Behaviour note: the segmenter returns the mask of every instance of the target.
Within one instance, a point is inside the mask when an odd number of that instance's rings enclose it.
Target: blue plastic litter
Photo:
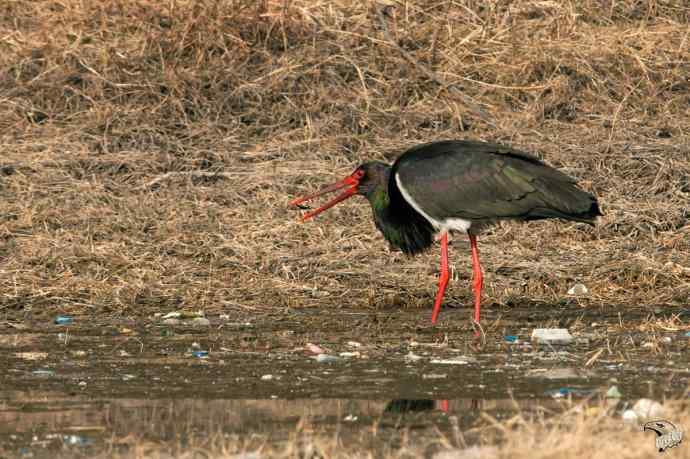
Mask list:
[[[690,331],[688,332],[686,332],[685,335],[686,337],[690,337]]]
[[[554,389],[546,391],[546,395],[556,398],[565,397],[569,395],[576,396],[585,396],[593,393],[593,389],[581,389],[565,387],[565,388]]]
[[[72,323],[73,321],[72,317],[68,316],[57,316],[54,322],[58,325],[66,325]]]
[[[519,340],[518,336],[514,335],[507,335],[506,337],[505,335],[505,340],[510,343],[515,343]]]
[[[201,358],[208,358],[209,352],[207,351],[193,351],[192,354],[194,357]]]

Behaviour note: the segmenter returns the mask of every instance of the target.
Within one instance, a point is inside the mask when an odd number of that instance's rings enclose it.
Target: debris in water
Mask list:
[[[73,322],[73,318],[69,316],[64,316],[60,315],[55,318],[54,323],[58,325],[67,325],[72,323]]]
[[[569,395],[578,396],[585,396],[591,394],[593,391],[590,389],[581,389],[565,387],[565,388],[554,389],[546,391],[545,394],[554,398],[561,398],[565,397]]]
[[[348,414],[343,420],[349,422],[354,422],[358,420],[358,416],[352,414]]]
[[[470,363],[474,363],[477,361],[475,358],[467,356],[460,356],[447,359],[435,359],[430,362],[436,364],[461,365],[465,365]]]
[[[274,376],[271,374],[264,374],[266,375],[262,375],[260,379],[264,381],[269,381],[274,379]]]
[[[314,357],[317,362],[322,363],[334,363],[339,361],[341,359],[337,356],[331,355],[323,353]]]
[[[442,379],[447,377],[447,375],[445,374],[438,374],[430,373],[428,374],[423,374],[422,377],[424,379]]]
[[[659,403],[653,400],[644,398],[639,400],[633,405],[633,410],[638,417],[643,420],[652,419],[663,418],[665,410],[663,406]]]
[[[567,293],[570,295],[584,295],[588,293],[588,289],[587,288],[584,284],[579,283],[574,285],[569,289]]]
[[[325,350],[319,346],[311,343],[307,343],[306,348],[307,350],[313,354],[317,355],[326,353],[326,350]]]
[[[614,385],[610,387],[606,393],[606,398],[621,398],[622,394],[621,393],[616,385]]]
[[[356,357],[360,357],[361,355],[359,351],[354,351],[356,352],[343,352],[339,353],[340,358],[341,357],[348,358]]]
[[[507,335],[506,334],[505,339],[508,343],[518,343],[519,339],[518,336],[514,335]]]
[[[53,370],[39,369],[40,370],[36,370],[32,371],[32,374],[39,377],[50,377],[55,376],[55,372]]]
[[[526,375],[526,377],[534,378],[538,378],[550,380],[579,379],[588,377],[587,373],[581,371],[577,371],[572,368],[567,367],[565,368],[552,368],[548,369],[542,368],[529,370]]]
[[[163,319],[177,318],[178,319],[192,319],[202,317],[204,317],[204,312],[200,310],[198,311],[179,311],[171,312],[162,316]]]
[[[404,358],[405,361],[410,362],[416,362],[424,358],[423,357],[415,354],[411,351],[404,357]]]
[[[78,435],[63,435],[63,441],[67,444],[73,446],[84,446],[92,443],[92,439]]]
[[[685,333],[685,337],[690,337],[690,331],[689,331]]]
[[[194,326],[210,326],[210,320],[204,317],[197,317],[191,320],[191,324]]]
[[[540,344],[561,345],[567,345],[573,343],[573,338],[567,329],[559,329],[555,328],[553,329],[534,329],[531,336],[532,340]]]
[[[201,350],[197,351],[193,351],[192,354],[195,357],[199,358],[204,359],[208,358],[209,354],[209,352],[204,350]]]
[[[18,358],[35,361],[36,360],[42,360],[48,357],[48,353],[46,352],[18,352],[14,354]]]

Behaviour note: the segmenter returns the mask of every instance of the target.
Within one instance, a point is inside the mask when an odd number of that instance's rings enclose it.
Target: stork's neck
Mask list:
[[[400,249],[404,252],[412,254],[419,252],[427,248],[432,244],[434,231],[430,223],[404,202],[392,202],[389,192],[388,174],[386,174],[386,182],[378,183],[365,194],[371,205],[376,226],[392,246]]]

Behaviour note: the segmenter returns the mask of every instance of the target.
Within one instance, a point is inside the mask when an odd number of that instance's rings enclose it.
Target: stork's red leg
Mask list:
[[[442,302],[449,277],[448,270],[448,236],[447,232],[443,232],[440,238],[441,246],[441,273],[440,273],[438,290],[432,315],[432,324],[435,324],[439,315]]]
[[[480,323],[481,294],[483,283],[483,276],[479,258],[476,236],[468,233],[471,245],[472,259],[473,266],[475,311],[474,316],[475,322]],[[479,335],[479,330],[477,330],[475,334]]]
[[[439,401],[439,409],[445,413],[448,414],[449,412],[449,401],[448,399],[444,399]]]

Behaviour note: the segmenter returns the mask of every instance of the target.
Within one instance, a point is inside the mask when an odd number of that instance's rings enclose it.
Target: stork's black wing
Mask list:
[[[396,176],[410,198],[428,215],[440,221],[449,218],[461,218],[473,221],[480,221],[510,218],[528,220],[556,217],[589,223],[600,213],[595,197],[577,187],[573,179],[529,155],[504,146],[481,142],[467,141],[442,141],[418,146],[407,151],[394,163],[390,177],[389,190],[392,196],[400,196],[396,183]]]

